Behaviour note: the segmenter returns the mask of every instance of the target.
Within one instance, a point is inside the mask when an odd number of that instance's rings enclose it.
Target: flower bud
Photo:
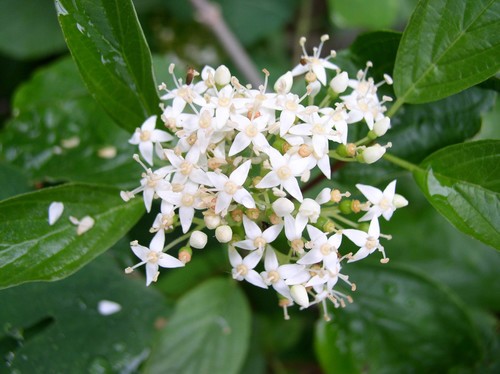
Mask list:
[[[289,70],[288,72],[281,76],[276,82],[274,86],[274,90],[279,94],[285,94],[289,93],[292,87],[293,83],[293,78],[292,74]]]
[[[386,148],[379,145],[380,144],[375,144],[375,145],[368,147],[363,151],[362,156],[363,161],[368,164],[371,164],[377,161],[385,154],[386,150]]]
[[[373,127],[373,132],[379,137],[384,135],[391,126],[390,123],[390,118],[388,117],[384,117],[384,118],[376,122],[375,123]]]
[[[321,208],[319,204],[314,200],[309,198],[305,198],[302,203],[299,209],[299,214],[300,214],[308,218],[311,223],[315,223],[318,219],[321,212]]]
[[[208,238],[206,234],[204,232],[198,231],[193,231],[190,238],[189,242],[190,246],[194,248],[201,249],[205,247],[207,243]]]
[[[293,285],[290,290],[290,294],[291,294],[293,300],[299,305],[305,308],[309,307],[309,300],[306,289],[303,285],[299,284],[300,285]]]
[[[221,222],[221,219],[219,215],[211,214],[206,214],[204,217],[204,221],[206,225],[207,228],[212,230],[219,226]]]
[[[316,81],[313,81],[307,85],[307,91],[308,91],[310,96],[313,97],[315,97],[319,92],[321,88],[321,84],[319,81],[315,80]]]
[[[231,227],[227,225],[220,225],[215,231],[215,235],[217,240],[221,243],[227,243],[232,240],[233,233]]]
[[[224,86],[230,83],[231,78],[231,74],[228,68],[224,65],[220,65],[215,71],[214,79],[216,84],[220,86]]]
[[[349,80],[347,72],[343,72],[339,74],[336,75],[330,82],[330,87],[334,92],[338,94],[342,93],[347,89]]]
[[[185,264],[191,261],[192,255],[192,251],[190,247],[184,247],[180,249],[178,253],[178,259]]]
[[[395,194],[393,199],[393,203],[394,207],[399,208],[400,208],[404,207],[408,205],[408,200],[401,195],[399,194]]]
[[[278,198],[272,205],[272,207],[274,211],[278,217],[284,217],[284,216],[292,213],[295,208],[294,204],[289,200],[289,199],[281,197],[283,198]]]

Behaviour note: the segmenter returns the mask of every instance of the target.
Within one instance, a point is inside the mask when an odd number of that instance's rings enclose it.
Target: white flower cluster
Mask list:
[[[161,119],[168,131],[156,129],[157,116],[149,117],[130,139],[130,143],[138,146],[143,163],[138,155],[133,156],[144,168],[139,187],[132,191],[122,191],[121,196],[126,202],[140,192],[149,213],[154,199],[161,200],[160,209],[150,231],[155,234],[148,248],[132,241],[131,248],[142,262],[126,270],[127,274],[140,265],[146,265],[147,284],[157,280],[159,267],[181,267],[191,259],[193,248],[205,248],[208,238],[203,229],[222,243],[228,243],[228,253],[233,279],[246,281],[263,288],[273,287],[278,293],[287,318],[287,307],[295,302],[304,308],[322,302],[327,317],[325,302],[329,299],[336,306],[343,306],[350,297],[334,289],[339,279],[356,288],[341,271],[341,263],[360,260],[377,250],[382,253],[383,262],[388,261],[379,239],[390,237],[380,233],[378,217],[389,219],[396,208],[406,205],[406,200],[395,193],[395,181],[391,182],[383,192],[372,186],[356,185],[368,201],[349,200],[350,193],[331,188],[324,188],[315,199],[305,197],[312,173],[322,173],[327,180],[331,177],[331,159],[357,162],[372,163],[381,158],[387,147],[372,142],[391,127],[384,103],[391,98],[378,99],[377,90],[382,83],[391,83],[390,77],[377,84],[366,75],[370,63],[352,79],[331,62],[320,57],[323,44],[328,38],[324,35],[319,46],[310,57],[305,50],[305,38],[300,39],[304,54],[298,66],[278,79],[271,94],[266,92],[268,74],[265,70],[265,84],[257,89],[241,85],[225,66],[203,68],[200,81],[195,82],[197,72],[191,69],[185,82],[175,76],[173,64],[169,69],[176,87],[168,89],[164,83],[159,88],[164,91]],[[348,128],[362,122],[368,126],[368,136],[355,143],[348,143]],[[305,74],[306,89],[302,97],[292,92],[294,77]],[[355,213],[366,212],[358,221],[370,221],[366,232],[359,229],[359,224],[345,217],[346,213]],[[180,224],[183,234],[165,246],[165,232],[171,232]],[[359,247],[355,254],[341,252],[341,244],[346,238]],[[182,242],[189,242],[179,252],[178,259],[165,252]],[[325,68],[336,71],[335,77],[328,84]],[[323,90],[324,96],[319,106],[313,104]],[[153,169],[155,161],[162,166]]]

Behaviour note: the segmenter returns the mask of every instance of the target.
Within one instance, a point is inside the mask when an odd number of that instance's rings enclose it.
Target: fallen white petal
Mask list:
[[[98,304],[98,312],[102,315],[106,316],[114,314],[120,311],[122,307],[121,306],[121,305],[115,302],[107,300],[100,300]]]
[[[53,225],[61,216],[64,210],[64,204],[61,202],[52,202],[49,207],[48,211],[48,215],[49,225]]]

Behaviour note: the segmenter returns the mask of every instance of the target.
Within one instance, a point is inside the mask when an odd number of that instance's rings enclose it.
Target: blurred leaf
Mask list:
[[[48,283],[36,283],[0,291],[0,328],[0,355],[8,359],[0,361],[0,372],[35,373],[130,373],[135,371],[140,363],[147,357],[153,336],[155,320],[165,314],[167,310],[160,295],[151,288],[146,288],[143,282],[126,277],[109,256],[101,256],[78,273],[60,282]],[[114,314],[106,315],[99,312],[98,305],[103,299],[120,304],[121,310]]]
[[[500,278],[497,273],[500,266],[500,256],[495,250],[458,231],[451,225],[434,209],[430,205],[420,193],[416,185],[411,192],[403,188],[402,181],[398,180],[397,192],[403,194],[410,200],[410,205],[406,208],[397,211],[390,222],[381,222],[382,231],[387,234],[392,234],[392,240],[384,242],[384,246],[387,254],[391,259],[391,263],[403,264],[425,273],[433,279],[445,284],[453,290],[468,306],[480,308],[493,312],[500,310]]]
[[[433,206],[456,227],[463,232],[474,237],[479,240],[500,250],[500,189],[500,140],[484,140],[469,143],[459,144],[441,149],[424,160],[418,169],[413,173],[417,183]]]
[[[497,73],[500,68],[500,23],[497,18],[500,11],[500,2],[493,0],[471,0],[459,1],[437,0],[420,0],[403,35],[397,57],[394,72],[394,88],[399,102],[420,103],[434,101],[461,91],[480,82]]]
[[[272,1],[264,0],[214,0],[221,5],[223,17],[239,41],[246,45],[254,43],[259,39],[265,36],[278,32],[286,23],[293,18],[298,0],[276,0]]]
[[[403,267],[387,265],[370,265],[357,263],[346,271],[358,286],[354,298],[354,302],[343,309],[335,309],[333,321],[328,323],[322,321],[317,324],[315,345],[323,368],[326,373],[363,373],[446,372],[473,367],[476,362],[480,360],[482,353],[477,333],[470,316],[456,298],[439,284],[420,274]]]
[[[0,163],[0,200],[26,192],[27,192],[32,188],[30,188],[28,179],[24,173],[20,170],[8,164]]]
[[[369,1],[361,0],[328,0],[330,19],[340,28],[352,27],[373,28],[371,29],[387,28],[391,27],[396,21],[402,0],[373,0]]]
[[[153,75],[151,56],[131,0],[55,0],[59,21],[69,48],[84,80],[93,96],[119,125],[131,132],[151,115],[157,113],[159,100]]]
[[[22,195],[0,202],[0,289],[31,281],[43,280],[50,281],[63,278],[73,273],[114,244],[135,224],[144,210],[142,199],[134,199],[125,204],[119,195],[119,190],[110,187],[74,184],[69,184]],[[77,236],[76,227],[69,220],[69,215],[81,219],[85,216],[90,216],[95,220],[95,224],[89,231]],[[64,212],[58,221],[51,227],[48,223],[48,209],[50,204],[55,201],[64,203]]]
[[[128,144],[129,134],[115,124],[90,96],[83,85],[75,65],[69,57],[38,71],[31,80],[17,90],[13,103],[15,118],[9,121],[0,135],[0,158],[23,169],[32,180],[67,181],[76,181],[108,184],[128,188],[136,185],[139,167],[132,159],[133,147]],[[106,157],[105,150],[112,153]]]
[[[1,0],[1,6],[2,10],[0,13],[0,52],[13,58],[21,60],[41,58],[61,52],[65,50],[65,45],[60,28],[58,26],[55,11],[52,0]]]
[[[181,372],[185,374],[222,373],[227,374],[238,373],[242,366],[248,349],[250,336],[250,310],[244,295],[234,281],[226,279],[213,279],[202,284],[188,293],[178,302],[176,310],[164,331],[162,331],[160,339],[154,346],[146,367],[146,373],[170,373]]]

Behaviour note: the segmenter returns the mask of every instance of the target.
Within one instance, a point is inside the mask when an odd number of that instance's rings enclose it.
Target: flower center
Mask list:
[[[221,97],[218,99],[218,103],[220,107],[227,107],[229,105],[230,101],[230,99],[226,97]]]
[[[188,103],[191,103],[193,99],[191,92],[191,90],[187,87],[182,87],[178,89],[178,96]]]
[[[238,185],[231,181],[229,181],[225,183],[224,187],[224,191],[229,194],[232,195],[236,193],[239,187]]]
[[[236,267],[237,273],[238,274],[242,276],[246,276],[248,272],[248,268],[243,264],[241,264]]]
[[[292,175],[292,173],[289,167],[287,166],[282,166],[277,170],[277,174],[280,180],[285,180],[289,179]]]
[[[154,251],[150,251],[147,256],[147,262],[152,263],[154,264],[158,262],[159,258],[159,253],[158,253]]]
[[[252,124],[251,124],[246,127],[245,132],[248,137],[254,137],[258,134],[258,130],[256,126]]]
[[[186,194],[183,195],[181,201],[182,205],[188,207],[192,206],[194,203],[194,196],[186,193]]]
[[[297,110],[298,106],[296,102],[292,100],[287,100],[285,104],[285,109],[293,112]]]
[[[378,243],[378,240],[372,237],[368,237],[366,242],[365,247],[370,250],[371,250],[377,247]]]
[[[205,129],[210,127],[211,123],[211,118],[210,114],[206,111],[202,113],[200,117],[199,124],[200,128],[201,128]]]
[[[388,198],[383,197],[380,201],[378,205],[379,205],[382,210],[384,211],[391,208],[391,203],[386,199]]]
[[[329,255],[332,251],[333,247],[331,246],[327,243],[324,243],[320,248],[320,252],[325,256]]]
[[[291,246],[294,251],[299,254],[303,253],[304,246],[304,242],[300,239],[295,239],[291,242]]]
[[[279,281],[280,280],[280,276],[278,272],[274,270],[268,272],[268,281],[272,283],[275,283]]]
[[[189,175],[191,172],[193,168],[193,164],[189,163],[191,162],[183,161],[180,167],[180,170],[181,174],[185,175]]]
[[[145,141],[149,141],[151,136],[151,132],[146,130],[142,131],[141,130],[140,139],[140,140],[144,142]]]
[[[320,124],[315,124],[312,128],[312,133],[316,135],[324,135],[326,132],[324,127]]]
[[[261,248],[262,248],[267,244],[266,240],[262,237],[256,237],[258,238],[254,239],[254,246],[260,249]]]

